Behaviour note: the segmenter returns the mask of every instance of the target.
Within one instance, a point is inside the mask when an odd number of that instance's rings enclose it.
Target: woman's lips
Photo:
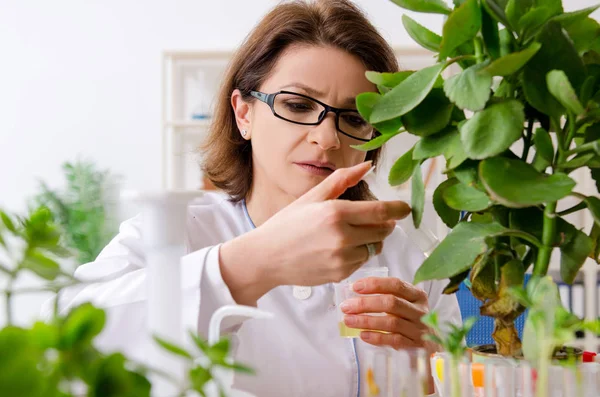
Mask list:
[[[309,164],[301,163],[294,163],[297,165],[308,172],[314,175],[325,176],[327,176],[334,172],[333,171],[332,169],[324,167],[320,167]]]

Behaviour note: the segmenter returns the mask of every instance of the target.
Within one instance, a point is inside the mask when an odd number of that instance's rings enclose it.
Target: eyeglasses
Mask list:
[[[257,91],[251,91],[250,95],[269,105],[274,115],[279,118],[292,123],[303,125],[319,125],[325,118],[330,111],[335,114],[335,123],[337,131],[351,138],[364,142],[368,142],[374,136],[374,130],[372,126],[360,116],[357,110],[353,109],[342,109],[333,107],[308,96],[288,91],[280,91],[276,93],[268,94]]]

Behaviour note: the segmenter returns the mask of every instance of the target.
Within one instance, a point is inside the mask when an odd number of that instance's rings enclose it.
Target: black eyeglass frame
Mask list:
[[[355,109],[351,109],[337,108],[326,104],[316,99],[306,95],[294,92],[282,90],[275,93],[268,94],[258,91],[250,91],[251,96],[267,104],[270,108],[274,116],[281,119],[295,124],[304,125],[320,125],[330,111],[335,114],[335,122],[336,130],[346,136],[363,142],[368,142],[374,138],[375,130],[373,127],[372,137],[368,139],[360,138],[349,134],[340,129],[339,124],[339,118],[341,113],[354,113],[360,116],[359,112]],[[319,104],[325,108],[325,111],[321,113],[317,122],[311,123],[306,123],[290,120],[276,113],[274,107],[275,97],[280,94],[290,94],[306,98]]]

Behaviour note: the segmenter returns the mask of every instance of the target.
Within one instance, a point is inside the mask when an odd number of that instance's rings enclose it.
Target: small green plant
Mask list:
[[[415,226],[419,226],[422,218],[425,196],[420,164],[428,159],[442,156],[446,159],[445,173],[448,179],[438,186],[433,195],[434,210],[452,230],[417,270],[414,283],[436,279],[451,279],[444,293],[454,293],[462,281],[469,278],[473,295],[483,302],[480,313],[494,318],[494,337],[498,354],[518,356],[522,347],[513,321],[526,309],[507,291],[514,286],[522,286],[525,272],[531,267],[534,275],[543,276],[547,274],[553,249],[561,251],[560,269],[562,280],[570,284],[588,257],[600,262],[600,198],[576,191],[576,182],[568,175],[577,170],[585,169],[600,188],[600,24],[588,15],[600,6],[565,13],[560,0],[455,0],[453,9],[440,0],[392,0],[399,6],[412,11],[447,15],[441,37],[405,15],[401,18],[410,37],[437,57],[437,63],[421,70],[392,73],[367,72],[366,76],[380,91],[359,94],[356,101],[359,112],[381,134],[357,149],[373,150],[400,133],[407,132],[419,137],[418,142],[395,162],[389,174],[389,184],[398,186],[412,178],[412,213]],[[568,222],[563,216],[584,210],[595,222],[591,230],[583,231]],[[566,197],[575,198],[579,203],[562,211],[556,210]],[[444,80],[442,72],[451,66],[462,69]]]
[[[421,318],[421,322],[435,332],[432,334],[426,334],[423,338],[431,341],[442,347],[447,354],[450,360],[449,366],[450,370],[451,397],[458,397],[462,396],[461,387],[461,381],[459,369],[460,363],[464,359],[467,348],[464,340],[478,319],[474,317],[468,317],[461,326],[450,323],[444,325],[450,329],[445,333],[440,326],[436,312],[431,312]]]
[[[66,187],[60,191],[50,188],[45,182],[40,182],[40,193],[33,198],[34,207],[47,206],[55,216],[55,222],[62,228],[66,246],[76,251],[76,259],[79,265],[93,261],[110,240],[117,233],[116,213],[115,215],[117,197],[112,197],[116,192],[118,178],[106,170],[100,170],[93,162],[81,160],[64,163],[62,167],[66,181]]]
[[[528,281],[526,288],[513,287],[510,292],[522,305],[528,308],[529,312],[526,321],[523,336],[523,353],[526,360],[537,369],[536,396],[545,397],[548,391],[549,378],[548,377],[549,369],[556,351],[575,339],[576,331],[588,330],[596,334],[600,332],[600,319],[589,321],[582,320],[564,308],[561,302],[558,287],[550,277],[534,277]],[[567,363],[574,363],[576,359],[572,358],[563,361]]]
[[[113,397],[150,396],[151,386],[147,374],[154,373],[172,381],[172,376],[139,363],[132,362],[119,352],[104,354],[94,347],[94,340],[104,328],[106,317],[105,311],[87,303],[71,309],[66,314],[59,314],[55,303],[53,318],[47,322],[36,322],[30,327],[17,327],[12,322],[12,299],[16,294],[52,291],[58,294],[63,288],[83,283],[61,269],[57,259],[71,255],[70,251],[65,247],[60,228],[53,221],[54,217],[48,208],[40,207],[25,217],[12,216],[0,210],[0,271],[7,279],[5,295],[7,325],[0,329],[0,389],[3,395],[37,397],[72,397],[84,395],[91,397]],[[212,382],[216,382],[215,372],[219,367],[236,371],[251,372],[249,368],[228,360],[229,340],[223,339],[211,346],[195,334],[190,332],[199,352],[189,352],[159,338],[155,338],[162,347],[173,353],[188,359],[188,369],[184,383],[175,385],[183,397],[192,389],[204,397],[207,386]],[[45,284],[37,288],[14,289],[14,281],[24,272],[32,272],[44,280]],[[192,358],[203,352],[203,361],[199,362]],[[221,385],[216,385],[221,394],[225,395]]]

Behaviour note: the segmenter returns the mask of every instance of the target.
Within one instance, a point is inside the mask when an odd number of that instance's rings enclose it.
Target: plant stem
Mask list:
[[[557,202],[555,201],[546,204],[543,215],[543,223],[542,246],[539,250],[536,262],[533,269],[534,276],[545,276],[547,273],[555,239],[556,231],[557,216],[556,212]],[[552,166],[554,173],[556,164],[561,164],[566,157],[565,147],[567,148],[570,143],[569,138],[574,134],[575,128],[574,122],[570,122],[574,119],[570,114],[564,129],[570,127],[565,140],[565,130],[560,128],[560,123],[555,121],[555,127],[557,132],[558,150],[554,163]]]
[[[596,141],[592,141],[594,142],[589,142],[581,145],[573,149],[566,151],[565,154],[566,157],[579,153],[586,151],[595,150],[595,146],[600,142]]]
[[[568,209],[558,212],[557,215],[562,216],[564,216],[578,211],[583,209],[587,207],[586,203],[582,201],[576,205],[575,205]]]
[[[479,63],[483,62],[483,55],[481,39],[479,37],[475,37],[473,40],[474,45],[476,62]]]
[[[528,119],[527,131],[524,140],[524,147],[522,156],[522,160],[527,161],[527,159],[530,149],[532,141],[533,121],[530,119]]]
[[[568,151],[570,147],[572,141],[574,137],[576,132],[576,128],[575,117],[573,114],[569,114],[568,117],[567,122],[565,127],[568,127],[568,131],[564,147],[566,151]]]
[[[451,386],[451,397],[461,397],[462,393],[461,392],[461,378],[459,368],[460,360],[456,358],[451,355],[450,358],[450,368],[451,372],[450,376],[451,376],[450,382]]]
[[[554,237],[556,233],[556,202],[551,202],[546,205],[543,215],[543,220],[542,247],[540,247],[536,262],[533,269],[533,274],[537,276],[543,276],[547,274],[549,264],[555,238]]]
[[[11,325],[12,323],[12,308],[11,304],[12,296],[12,285],[15,277],[13,272],[9,278],[5,292],[5,303],[6,317],[6,321],[7,325]]]
[[[538,362],[537,374],[536,389],[536,397],[548,397],[549,365],[551,361],[549,349],[546,347],[546,343],[543,343],[543,347],[540,353],[540,358]]]

